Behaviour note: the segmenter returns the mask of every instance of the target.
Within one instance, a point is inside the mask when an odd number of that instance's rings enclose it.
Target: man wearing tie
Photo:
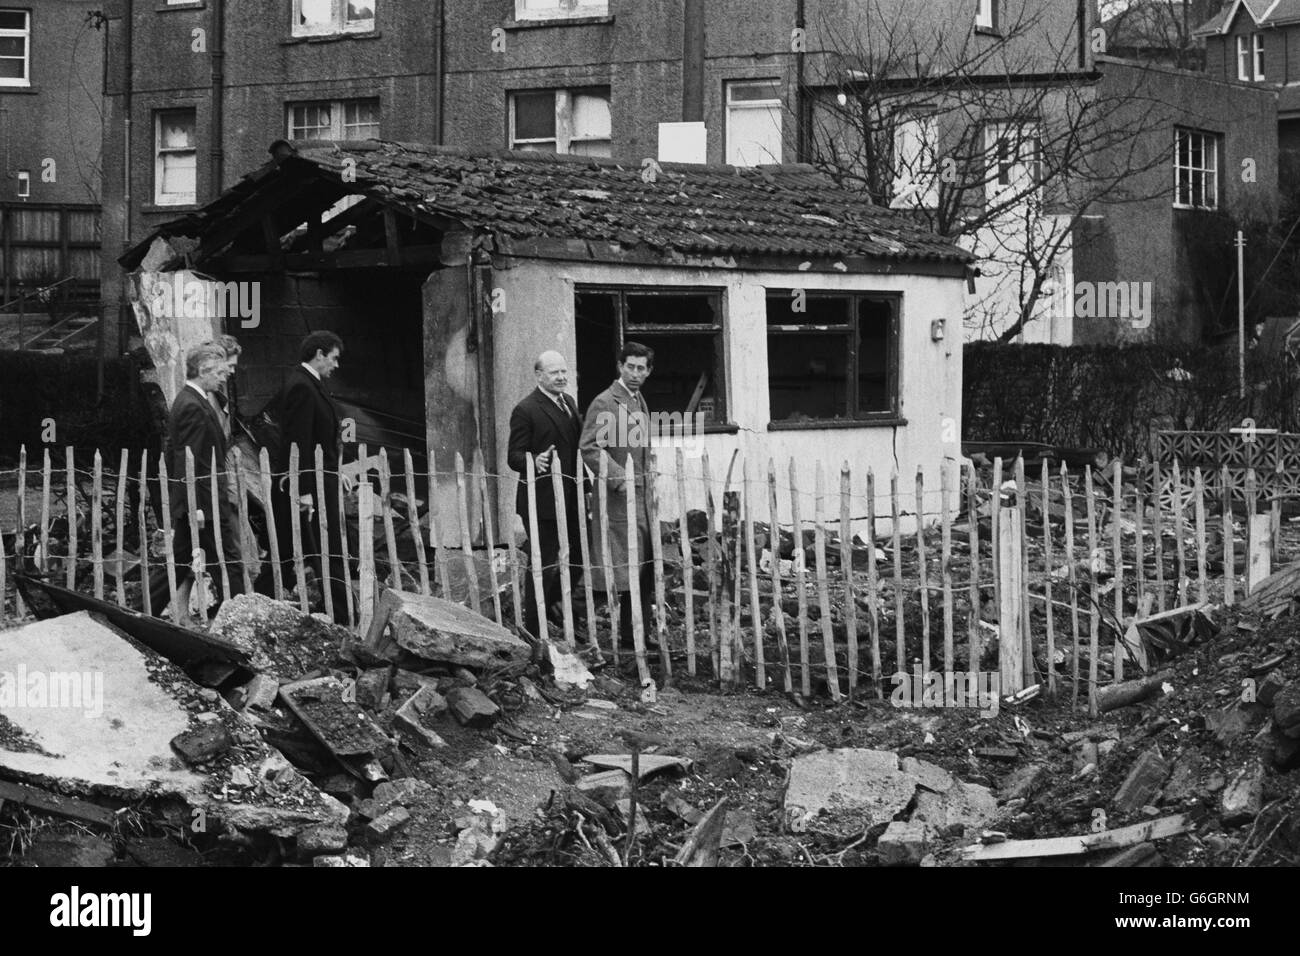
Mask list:
[[[574,399],[565,392],[568,382],[567,362],[559,352],[549,351],[539,356],[534,365],[537,387],[512,410],[507,458],[509,466],[520,475],[515,510],[531,536],[526,476],[528,456],[533,456],[537,478],[536,489],[539,547],[542,567],[543,595],[549,618],[560,619],[562,590],[558,559],[560,547],[558,518],[551,471],[558,470],[561,475],[569,546],[571,579],[576,586],[582,574],[579,522],[585,520],[583,487],[576,473],[577,451],[583,423]],[[538,632],[538,612],[532,574],[525,579],[524,629],[535,636]]]
[[[193,548],[201,548],[209,565],[208,573],[215,586],[220,584],[220,573],[216,566],[215,534],[234,526],[235,515],[225,488],[224,475],[220,473],[226,459],[226,438],[220,417],[210,397],[224,381],[227,373],[225,350],[212,342],[192,349],[186,356],[186,383],[171,406],[168,431],[169,504],[173,530],[172,546],[178,578],[177,601],[182,619],[188,619],[189,594],[194,580],[191,567]],[[151,606],[158,615],[168,603],[169,591],[165,566],[157,566],[149,578]],[[197,544],[191,534],[186,478],[186,449],[193,453],[196,497],[196,522],[200,531]],[[226,554],[231,594],[241,593],[242,574],[237,554]],[[213,481],[217,483],[218,513],[212,515]],[[214,453],[219,472],[214,476],[211,466]]]

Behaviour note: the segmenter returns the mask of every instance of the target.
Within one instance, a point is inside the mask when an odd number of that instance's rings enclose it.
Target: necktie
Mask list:
[[[567,418],[571,418],[571,413],[565,401],[561,398],[557,398],[556,403],[564,416]]]

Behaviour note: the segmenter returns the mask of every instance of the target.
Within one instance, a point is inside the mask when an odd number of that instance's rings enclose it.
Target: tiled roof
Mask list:
[[[966,262],[974,257],[919,224],[907,213],[878,207],[809,166],[795,165],[749,168],[663,163],[651,183],[641,165],[579,157],[517,152],[478,152],[413,144],[366,141],[341,143],[297,142],[297,153],[278,169],[270,164],[254,172],[204,208],[158,228],[156,235],[199,237],[254,191],[266,188],[282,174],[287,182],[303,173],[305,163],[331,179],[371,197],[450,220],[494,236],[503,250],[531,239],[603,243],[644,250],[663,258],[732,256],[878,259]],[[130,269],[138,262],[151,241],[147,239],[119,260]]]
[[[869,205],[860,194],[837,186],[829,177],[806,165],[744,168],[682,164],[660,164],[651,183],[642,165],[538,153],[484,153],[408,144],[369,141],[360,143],[300,144],[298,156],[332,176],[354,168],[357,183],[367,195],[388,198],[512,239],[546,238],[604,241],[693,255],[780,255],[965,261],[971,258],[950,242],[917,225],[908,214]]]
[[[1231,21],[1242,6],[1258,25],[1270,25],[1275,26],[1300,21],[1300,0],[1234,0],[1226,4],[1214,17],[1194,30],[1193,36],[1200,37],[1221,34],[1231,27]]]

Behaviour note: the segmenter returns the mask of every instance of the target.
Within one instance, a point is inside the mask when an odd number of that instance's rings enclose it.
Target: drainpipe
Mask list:
[[[224,179],[223,141],[224,133],[224,46],[225,0],[212,0],[212,16],[210,44],[212,63],[211,73],[210,174],[210,196],[213,200],[220,195]]]
[[[805,57],[804,48],[806,44],[801,44],[795,56],[796,76],[796,86],[794,103],[796,127],[796,162],[807,162],[809,153],[807,138],[808,134],[808,119],[805,107]],[[796,27],[801,31],[806,30],[806,0],[797,0],[796,19]]]
[[[1090,0],[1077,0],[1077,14],[1079,30],[1078,37],[1078,66],[1081,71],[1087,71],[1088,67],[1089,43],[1088,17]]]
[[[704,0],[684,0],[684,28],[682,69],[683,87],[682,122],[703,122],[705,118],[705,34],[706,26]]]
[[[125,51],[123,101],[124,133],[123,156],[123,216],[122,241],[124,249],[129,244],[132,194],[131,169],[132,146],[133,88],[133,34],[134,0],[125,0],[124,25],[124,41]]]
[[[445,50],[445,0],[436,0],[435,11],[433,54],[433,79],[435,86],[433,101],[433,136],[435,144],[444,145]]]

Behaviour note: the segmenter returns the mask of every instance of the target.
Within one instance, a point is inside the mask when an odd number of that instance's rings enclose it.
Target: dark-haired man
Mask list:
[[[273,406],[283,437],[271,466],[275,475],[272,498],[284,583],[295,581],[292,539],[292,508],[300,508],[304,559],[317,569],[323,586],[329,586],[335,620],[348,625],[347,594],[342,572],[342,541],[338,502],[340,418],[334,404],[323,383],[338,369],[344,344],[337,334],[323,330],[305,336],[299,348],[300,365],[290,370]],[[299,453],[299,501],[290,501],[288,481],[290,450],[296,443]],[[319,444],[323,454],[324,501],[319,500],[314,451]],[[318,510],[323,507],[326,515],[329,541],[320,542]],[[257,591],[270,594],[271,574],[269,566],[258,580]],[[344,479],[344,491],[351,491],[351,480]]]
[[[585,463],[599,481],[602,454],[609,455],[607,494],[610,551],[609,560],[614,569],[615,589],[621,592],[620,641],[628,647],[632,644],[632,607],[629,599],[630,581],[628,514],[625,495],[626,463],[631,458],[634,470],[638,556],[638,575],[643,621],[649,634],[653,586],[653,565],[650,559],[650,528],[647,495],[647,478],[651,425],[649,413],[641,388],[653,370],[654,351],[643,344],[629,341],[625,343],[618,355],[618,379],[594,399],[587,411],[580,446]],[[602,516],[598,496],[593,496],[592,523],[593,551],[601,556]]]

